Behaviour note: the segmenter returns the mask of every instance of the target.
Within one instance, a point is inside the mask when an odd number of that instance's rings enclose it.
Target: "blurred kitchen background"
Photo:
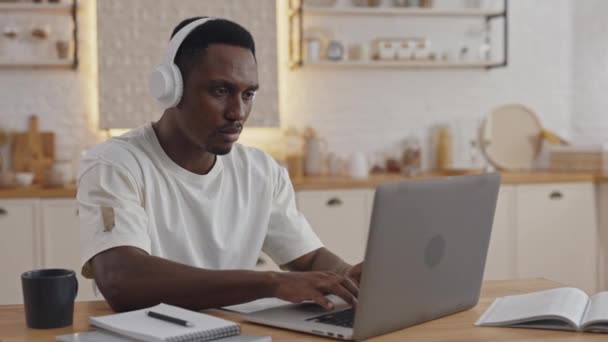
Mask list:
[[[462,147],[452,153],[458,167],[483,166],[479,157],[470,165],[470,144],[462,143],[487,114],[504,104],[522,104],[535,113],[545,128],[577,144],[599,144],[608,139],[608,116],[604,113],[608,100],[603,94],[608,83],[607,50],[602,37],[608,30],[608,24],[603,20],[608,4],[600,0],[510,0],[507,7],[508,34],[504,35],[503,16],[486,20],[484,13],[502,13],[504,2],[500,0],[436,0],[431,2],[382,0],[373,1],[319,0],[303,1],[312,10],[302,12],[302,65],[291,67],[290,44],[299,44],[299,38],[290,38],[289,1],[260,0],[255,2],[180,0],[177,6],[167,0],[155,0],[152,7],[146,1],[78,0],[75,20],[71,20],[69,6],[65,11],[36,9],[46,3],[37,4],[26,10],[9,9],[24,2],[4,1],[0,5],[0,20],[4,33],[0,47],[1,99],[0,128],[7,131],[26,131],[30,114],[39,115],[41,129],[56,133],[57,159],[77,159],[81,151],[108,136],[107,128],[126,129],[156,119],[160,114],[147,94],[147,72],[159,59],[171,29],[180,19],[194,14],[225,15],[256,29],[260,50],[272,48],[259,58],[271,77],[262,80],[262,90],[269,90],[262,112],[256,110],[242,142],[261,146],[281,159],[284,152],[277,149],[286,129],[293,128],[301,133],[310,126],[327,142],[328,151],[346,158],[354,152],[364,152],[370,158],[398,155],[404,139],[414,137],[422,141],[423,168],[431,168],[431,127],[438,125],[452,125],[453,144]],[[375,52],[378,41],[398,44],[411,38],[409,53],[419,60],[433,57],[437,65],[461,62],[501,62],[508,57],[507,66],[486,69],[483,65],[466,68],[444,66],[412,67],[405,62],[395,66],[374,65]],[[56,57],[55,42],[64,39],[72,50],[77,47],[78,65],[74,68],[36,66]],[[445,13],[402,15],[406,11],[424,5]],[[23,36],[39,27],[50,36],[44,40]],[[332,62],[327,55],[329,42],[336,43],[338,56]],[[54,45],[38,58],[30,57],[41,44]],[[31,67],[10,67],[19,60],[27,56]],[[62,0],[45,6],[72,5],[72,0]],[[68,33],[77,24],[76,42]],[[478,9],[479,15],[462,16],[463,11],[473,12]],[[19,32],[17,38],[8,38],[11,30]],[[267,22],[277,26],[269,33]],[[485,53],[485,43],[491,50]]]
[[[608,225],[603,209],[608,201],[608,177],[601,175],[608,167],[608,42],[608,1],[600,0],[91,0],[0,0],[0,226],[8,238],[0,237],[0,256],[21,255],[19,265],[1,264],[16,274],[29,268],[55,266],[78,268],[78,222],[75,213],[75,180],[80,156],[94,144],[160,117],[161,113],[148,92],[147,75],[161,58],[173,27],[184,18],[202,15],[227,17],[250,29],[256,39],[261,89],[240,142],[264,149],[290,170],[300,207],[325,242],[354,262],[363,256],[374,187],[378,182],[415,177],[429,177],[500,170],[504,178],[485,278],[499,279],[540,275],[591,291],[606,288],[602,242]],[[0,303],[19,301],[19,284],[1,283]],[[336,225],[353,226],[352,241],[343,241]],[[537,251],[537,245],[550,238],[555,239],[546,252]],[[262,258],[261,267],[274,268],[271,262]]]

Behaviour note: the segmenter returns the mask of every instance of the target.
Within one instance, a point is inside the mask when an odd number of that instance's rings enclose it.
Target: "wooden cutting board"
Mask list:
[[[41,184],[45,183],[47,173],[53,164],[55,159],[55,134],[51,132],[40,132],[38,116],[30,116],[28,131],[23,133],[17,133],[13,136],[12,149],[12,168],[14,172],[34,172],[34,184]]]

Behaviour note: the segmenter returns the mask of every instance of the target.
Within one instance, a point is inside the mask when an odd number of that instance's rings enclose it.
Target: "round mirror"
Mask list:
[[[539,152],[541,144],[540,136],[542,127],[540,121],[534,112],[525,106],[514,104],[499,107],[490,113],[483,122],[480,128],[480,145],[489,162],[498,169],[503,170],[527,170],[532,169],[536,158]]]

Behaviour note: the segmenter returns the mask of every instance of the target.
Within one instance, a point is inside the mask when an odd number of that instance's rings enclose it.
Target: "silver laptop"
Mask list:
[[[333,311],[326,311],[315,303],[292,304],[268,309],[244,315],[244,319],[251,322],[342,339],[360,340],[397,330],[471,308],[478,303],[500,181],[500,174],[488,174],[409,181],[381,184],[376,190],[359,294],[359,302],[356,312],[343,302],[337,305]]]

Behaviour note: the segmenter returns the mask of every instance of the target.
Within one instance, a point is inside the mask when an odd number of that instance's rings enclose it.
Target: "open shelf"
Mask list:
[[[69,13],[72,9],[74,5],[71,3],[0,3],[0,12],[8,12],[31,11],[53,11],[64,12]]]
[[[64,68],[68,69],[73,67],[73,60],[67,60],[63,61],[59,60],[47,60],[43,61],[39,60],[31,61],[26,60],[24,61],[2,61],[0,65],[0,69],[3,68],[33,68],[31,69],[40,68]]]
[[[363,7],[340,5],[328,7],[305,5],[302,0],[287,0],[289,4],[288,11],[288,17],[289,43],[288,47],[289,65],[292,70],[302,67],[326,67],[381,68],[430,69],[436,68],[443,69],[491,69],[504,67],[508,66],[508,0],[502,0],[502,6],[495,6],[484,8],[449,8],[433,7],[425,8],[380,6],[376,7]],[[482,59],[470,62],[466,61],[420,60],[384,60],[332,61],[323,59],[319,62],[306,62],[304,58],[304,39],[305,17],[319,16],[328,17],[323,19],[329,20],[333,17],[346,16],[357,16],[363,18],[376,18],[405,16],[429,18],[436,18],[440,20],[471,18],[480,21],[488,31],[489,23],[499,19],[498,24],[502,26],[502,54],[497,61],[486,61]],[[367,44],[370,50],[374,48],[373,44],[380,44],[379,42],[369,41],[360,44]],[[491,48],[491,39],[488,35],[482,43]],[[385,33],[379,32],[377,37],[383,37]]]
[[[437,61],[405,61],[397,60],[393,61],[385,60],[373,60],[371,61],[325,61],[310,63],[312,62],[306,62],[301,66],[313,68],[347,68],[351,67],[362,68],[433,68],[442,68],[446,69],[457,68],[463,69],[472,68],[490,68],[502,66],[503,62],[459,62]]]
[[[331,15],[329,16],[340,15],[385,16],[433,16],[456,17],[495,17],[504,15],[504,10],[482,9],[452,9],[430,8],[410,8],[388,7],[323,7],[303,6],[303,13],[307,15]]]
[[[69,58],[63,59],[55,58],[57,56],[49,52],[39,58],[31,56],[27,52],[12,54],[10,49],[4,49],[0,55],[0,68],[16,68],[39,69],[43,68],[68,69],[76,69],[78,65],[78,22],[77,18],[78,6],[78,0],[63,0],[56,2],[0,2],[0,13],[5,13],[9,19],[11,16],[20,17],[25,13],[29,16],[34,16],[39,20],[35,21],[44,24],[46,20],[52,17],[60,18],[61,25],[71,25],[67,23],[70,21],[72,28],[70,36],[55,37],[47,34],[42,42],[49,47],[62,41],[66,41],[69,45],[71,50]],[[25,32],[32,29],[23,23],[15,24],[14,30]],[[24,40],[22,34],[17,38],[20,45],[29,44],[31,40]],[[5,36],[7,33],[7,28],[3,28]],[[55,22],[54,18],[50,20]],[[12,24],[10,29],[13,29]]]

